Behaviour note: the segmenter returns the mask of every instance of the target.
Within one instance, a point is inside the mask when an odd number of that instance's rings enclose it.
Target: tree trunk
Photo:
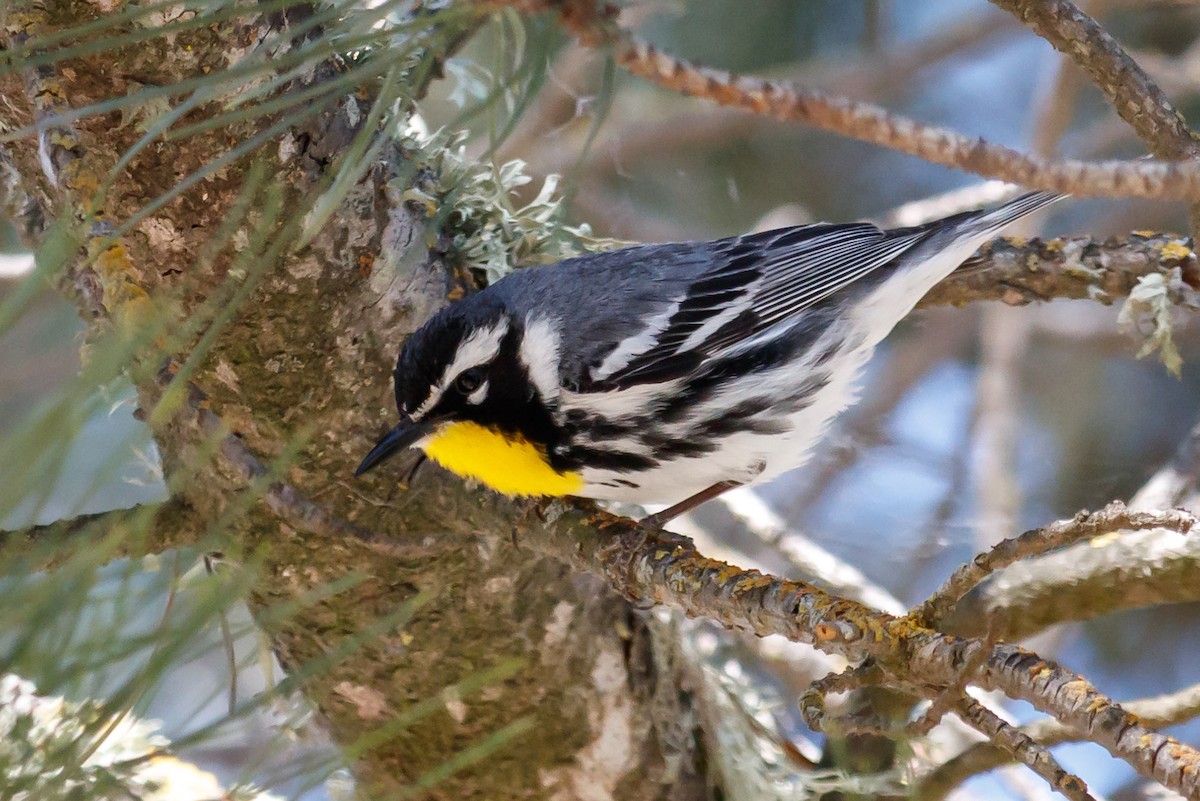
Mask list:
[[[296,601],[351,574],[360,579],[346,590],[300,608],[269,633],[285,665],[296,668],[367,632],[372,634],[331,669],[318,671],[305,684],[340,744],[349,745],[452,684],[516,657],[522,661],[511,677],[473,693],[445,693],[443,709],[397,732],[360,759],[357,772],[368,792],[384,798],[508,724],[525,719],[533,723],[486,760],[436,785],[433,798],[632,798],[701,797],[687,698],[672,677],[658,676],[647,628],[626,602],[597,580],[577,575],[509,540],[519,509],[428,467],[409,490],[395,488],[401,470],[390,466],[358,482],[350,477],[357,461],[395,418],[389,374],[399,343],[456,288],[455,276],[428,245],[444,236],[423,206],[405,202],[405,192],[428,176],[411,171],[399,146],[388,145],[308,246],[279,258],[190,377],[195,390],[172,416],[149,415],[168,477],[184,468],[199,472],[179,487],[172,514],[192,515],[191,525],[160,526],[158,548],[180,544],[235,503],[264,463],[283,453],[299,433],[308,436],[282,476],[287,485],[235,520],[223,548],[260,564],[255,601],[261,605]],[[150,308],[183,324],[233,279],[230,257],[199,258],[236,203],[249,162],[246,158],[214,171],[140,221],[87,267],[82,259],[139,209],[270,125],[271,119],[238,122],[184,138],[153,141],[123,170],[97,203],[97,188],[161,110],[135,107],[52,127],[0,146],[3,208],[38,246],[54,220],[85,222],[82,248],[58,280],[97,336]],[[301,19],[297,5],[284,16],[246,16],[0,77],[0,129],[13,130],[60,111],[226,69],[254,48],[295,46],[287,29]],[[315,187],[367,118],[369,90],[360,86],[323,112],[273,138],[255,154],[283,184],[285,216],[307,214]],[[96,20],[112,2],[29,1],[4,4],[0,43],[11,52],[29,40]],[[410,624],[374,633],[371,626],[422,590],[433,594]],[[153,369],[133,371],[145,410],[163,396]],[[234,436],[221,440],[220,459],[204,460],[204,444],[223,424]],[[223,111],[214,101],[191,110],[183,122],[198,123]],[[307,79],[316,83],[338,74],[332,59]],[[120,30],[146,31],[146,21]]]

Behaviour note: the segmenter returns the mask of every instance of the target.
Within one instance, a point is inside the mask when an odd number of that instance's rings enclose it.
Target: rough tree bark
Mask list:
[[[702,796],[685,695],[655,696],[674,681],[658,681],[645,629],[628,604],[600,583],[508,541],[517,514],[512,505],[426,469],[412,492],[393,491],[396,471],[351,483],[353,466],[395,414],[389,375],[399,341],[444,301],[455,280],[427,243],[437,236],[423,206],[406,203],[401,153],[388,149],[306,249],[284,257],[238,314],[192,379],[208,399],[191,405],[153,431],[168,472],[192,461],[214,413],[252,455],[275,456],[301,428],[315,432],[286,474],[286,482],[344,519],[402,546],[397,554],[385,554],[332,527],[261,505],[235,524],[229,548],[264,560],[256,601],[266,603],[297,598],[355,571],[365,579],[351,589],[296,613],[271,633],[285,665],[301,665],[361,631],[422,589],[435,596],[404,631],[383,632],[307,685],[339,742],[350,743],[419,700],[435,697],[447,685],[515,656],[524,661],[516,675],[406,729],[366,755],[357,768],[367,790],[383,798],[480,739],[527,715],[534,724],[496,755],[438,785],[432,795],[447,798],[677,798]],[[139,293],[183,320],[226,280],[221,259],[205,269],[195,257],[229,212],[245,176],[245,161],[209,176],[137,225],[102,264],[68,271],[59,281],[96,332],[123,313],[122,302]],[[0,78],[0,129],[13,130],[49,113],[153,86],[164,86],[230,65],[231,55],[287,41],[287,18],[245,18]],[[83,217],[97,184],[141,133],[116,111],[1,146],[6,208],[36,246],[51,219]],[[272,121],[255,120],[184,139],[154,142],[124,171],[94,211],[98,220],[120,222]],[[286,185],[285,208],[302,215],[309,191],[364,120],[367,101],[352,95],[258,153]],[[155,547],[184,544],[244,489],[248,466],[226,447],[225,457],[188,483]],[[0,44],[5,48],[97,19],[105,3],[59,1],[5,3],[0,10]],[[160,391],[154,381],[138,385],[144,408],[151,408]],[[196,123],[221,111],[210,103],[187,118]],[[675,733],[667,746],[654,727]],[[311,80],[333,74],[332,61]]]

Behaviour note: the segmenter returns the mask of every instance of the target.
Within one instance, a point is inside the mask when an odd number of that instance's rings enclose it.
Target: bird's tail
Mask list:
[[[935,284],[956,270],[975,269],[972,257],[978,248],[1016,221],[1065,197],[1060,193],[1036,191],[1026,193],[991,208],[978,209],[957,214],[913,228],[896,230],[902,235],[916,234],[920,239],[915,255],[920,257],[902,260],[909,268],[895,272],[909,302],[903,303],[904,315]],[[899,278],[908,273],[912,278]]]
[[[976,219],[981,231],[996,231],[1067,196],[1060,193],[1043,191],[1035,191],[1023,194],[993,208],[980,211]]]

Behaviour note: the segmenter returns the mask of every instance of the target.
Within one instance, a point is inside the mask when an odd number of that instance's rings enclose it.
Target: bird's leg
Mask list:
[[[704,503],[717,497],[730,489],[740,486],[742,482],[730,481],[721,481],[665,509],[641,519],[638,524],[643,528],[649,530],[659,530],[674,518],[692,510]]]
[[[535,515],[540,522],[544,524],[550,519],[548,513],[549,508],[554,499],[545,497],[533,496],[535,497],[521,498],[516,500],[519,511],[511,532],[511,542],[515,547],[520,548],[518,537],[520,530],[525,527],[531,514]]]

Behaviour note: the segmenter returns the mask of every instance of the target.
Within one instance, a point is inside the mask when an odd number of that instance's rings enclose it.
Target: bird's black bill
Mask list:
[[[420,422],[402,422],[384,436],[365,457],[356,469],[354,475],[360,476],[400,451],[411,446],[432,431],[431,424]]]

